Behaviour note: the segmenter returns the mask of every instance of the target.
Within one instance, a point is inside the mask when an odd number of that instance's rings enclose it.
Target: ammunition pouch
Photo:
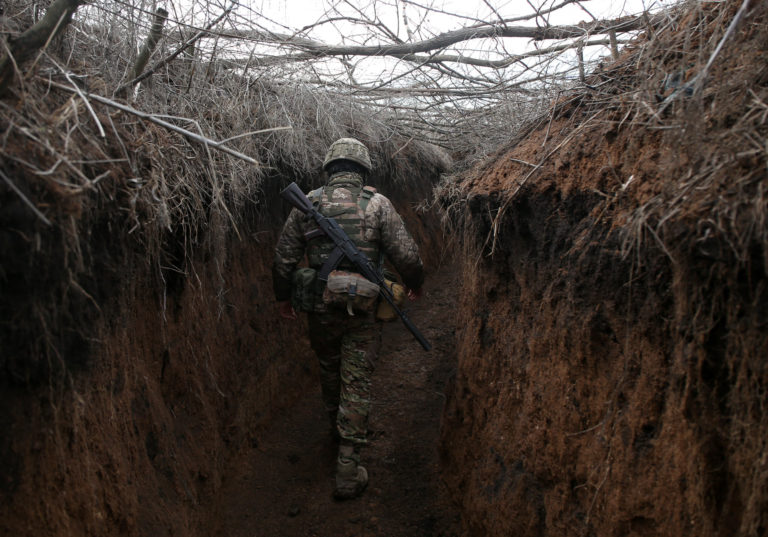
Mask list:
[[[399,283],[385,278],[386,287],[390,290],[394,298],[395,305],[399,308],[402,308],[405,303],[406,297],[406,288]],[[389,302],[383,299],[379,303],[376,312],[376,319],[383,321],[392,321],[398,318],[398,315],[395,310]]]
[[[329,308],[338,309],[345,309],[349,314],[373,312],[375,307],[379,292],[379,286],[359,274],[338,270],[334,270],[329,274],[325,290],[323,292],[323,301]]]
[[[318,287],[317,270],[310,268],[299,268],[292,273],[291,302],[294,310],[304,312],[310,312],[314,311],[317,298],[319,294]]]

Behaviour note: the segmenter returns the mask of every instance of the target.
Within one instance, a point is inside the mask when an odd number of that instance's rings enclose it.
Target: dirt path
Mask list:
[[[272,427],[260,435],[258,444],[245,459],[226,472],[223,489],[219,535],[229,537],[279,536],[354,537],[368,536],[450,537],[458,534],[458,519],[446,500],[439,473],[437,448],[445,385],[455,366],[453,323],[456,301],[451,292],[455,269],[444,267],[426,281],[425,296],[411,307],[409,315],[433,346],[431,353],[424,352],[400,322],[387,324],[384,330],[382,351],[373,382],[373,401],[369,427],[370,444],[361,455],[370,476],[370,484],[363,496],[352,501],[336,502],[331,498],[336,449],[331,442],[318,385],[299,399],[294,407],[277,418]]]

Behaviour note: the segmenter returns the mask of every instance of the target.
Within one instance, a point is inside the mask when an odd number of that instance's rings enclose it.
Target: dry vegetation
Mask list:
[[[450,164],[445,151],[425,141],[437,142],[470,163],[510,136],[510,126],[531,115],[565,84],[572,84],[577,65],[563,60],[563,54],[590,41],[592,35],[612,29],[628,31],[647,26],[651,19],[632,17],[608,24],[597,21],[579,26],[549,26],[548,16],[574,0],[535,9],[529,15],[489,22],[463,19],[463,30],[433,36],[423,24],[428,8],[417,27],[402,13],[403,27],[391,31],[377,15],[377,3],[357,7],[357,14],[333,10],[315,26],[354,22],[355,33],[346,37],[354,50],[333,49],[311,38],[310,27],[284,35],[266,27],[270,22],[248,6],[199,4],[182,8],[171,3],[163,33],[141,76],[135,59],[156,15],[145,4],[111,1],[82,5],[69,1],[76,11],[73,21],[23,63],[6,59],[13,76],[0,103],[0,195],[3,201],[1,248],[10,253],[0,269],[8,290],[2,308],[6,368],[17,381],[41,375],[55,363],[85,361],[92,336],[86,328],[132,270],[150,271],[165,286],[174,273],[187,277],[185,261],[191,252],[203,250],[222,260],[227,237],[244,236],[266,211],[278,211],[278,186],[294,178],[307,187],[320,181],[318,165],[329,142],[342,136],[355,136],[371,146],[376,170],[372,183],[384,188],[408,184],[413,174],[440,173]],[[501,37],[490,39],[491,51],[470,50],[470,56],[455,57],[450,46],[481,34],[502,35],[506,32],[526,38],[560,37],[554,48],[509,55]],[[11,0],[3,4],[0,31],[6,36],[4,52],[46,12],[37,4]],[[381,80],[361,82],[355,77],[365,70],[353,58],[371,56],[363,45],[374,35],[384,43],[377,53],[396,59]],[[513,25],[534,20],[535,29]],[[396,35],[408,32],[407,46]],[[412,18],[417,4],[407,3]]]
[[[688,379],[681,405],[698,429],[697,443],[712,446],[703,461],[712,466],[702,485],[718,492],[703,500],[747,536],[764,533],[766,467],[765,370],[765,304],[768,238],[765,165],[768,154],[768,38],[766,6],[759,1],[687,2],[659,14],[563,27],[548,24],[551,11],[577,2],[568,0],[517,18],[465,21],[461,30],[431,35],[419,19],[398,12],[397,30],[375,15],[376,1],[365,5],[353,17],[340,2],[318,26],[356,19],[356,32],[342,48],[318,42],[309,28],[276,30],[255,11],[235,11],[234,6],[196,3],[189,14],[171,8],[164,33],[139,85],[131,84],[136,54],[155,14],[146,5],[112,0],[82,6],[67,29],[24,65],[16,65],[14,81],[0,101],[0,318],[0,385],[45,386],[88,363],[96,340],[93,325],[119,303],[126,281],[151,280],[160,290],[161,307],[193,273],[193,257],[219,269],[233,240],[259,240],[269,216],[282,216],[277,191],[291,179],[309,188],[321,181],[319,166],[328,143],[341,136],[355,136],[371,146],[376,170],[373,182],[384,190],[408,190],[414,175],[436,176],[450,167],[448,152],[458,159],[457,176],[445,177],[438,191],[452,225],[463,224],[469,191],[491,200],[481,216],[483,236],[467,235],[467,250],[478,258],[467,278],[482,282],[481,261],[503,254],[522,197],[548,191],[555,183],[564,200],[573,192],[591,200],[588,226],[580,227],[566,256],[578,269],[615,254],[617,265],[630,267],[629,296],[644,285],[658,293],[676,333],[666,358],[686,356],[663,371]],[[40,17],[38,4],[12,0],[2,3],[0,33],[15,38]],[[575,52],[589,42],[608,50],[610,28],[624,28],[635,40],[609,61],[578,63]],[[517,32],[539,44],[539,31],[560,37],[520,54],[507,51],[502,32]],[[471,49],[460,58],[451,41],[497,31],[492,50]],[[384,55],[394,60],[376,80],[363,80],[361,58]],[[620,415],[607,411],[599,427],[611,440]],[[604,482],[578,485],[590,493],[590,514]],[[415,11],[417,2],[378,3]],[[627,353],[621,366],[628,372],[637,366]],[[493,170],[509,156],[503,178]],[[617,404],[619,388],[612,387],[610,407]],[[366,49],[372,35],[383,44]]]
[[[398,135],[386,119],[350,99],[297,84],[274,83],[268,79],[247,78],[191,56],[169,64],[127,102],[136,115],[96,101],[95,95],[114,103],[109,88],[117,88],[130,65],[131,46],[137,39],[128,27],[105,20],[100,24],[75,22],[64,35],[53,40],[30,66],[22,66],[23,76],[0,103],[1,144],[2,248],[7,253],[0,269],[4,281],[3,324],[4,369],[17,381],[39,377],[65,360],[75,365],[87,357],[91,336],[88,326],[118,291],[120,281],[134,270],[149,271],[163,281],[176,271],[186,277],[185,260],[194,251],[207,250],[218,259],[224,259],[226,239],[255,229],[265,213],[280,214],[277,191],[291,179],[309,187],[321,180],[319,164],[329,143],[342,136],[355,136],[371,146],[377,171],[372,181],[382,187],[406,183],[414,171],[438,172],[448,166],[448,157],[435,147]],[[33,5],[9,2],[4,5],[3,29],[14,34],[32,23]],[[87,7],[120,21],[143,13],[121,3]],[[256,159],[258,165],[216,149],[215,142]],[[165,121],[191,133],[187,137],[152,121]]]

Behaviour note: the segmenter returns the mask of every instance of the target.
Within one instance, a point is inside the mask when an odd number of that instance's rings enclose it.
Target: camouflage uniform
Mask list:
[[[336,426],[342,441],[358,446],[365,444],[370,403],[370,382],[380,344],[381,323],[376,321],[373,313],[351,316],[344,310],[331,310],[321,301],[322,288],[318,288],[314,310],[308,314],[310,342],[320,361],[323,400],[329,416]],[[327,186],[309,194],[309,198],[325,216],[333,217],[361,250],[375,263],[383,253],[401,275],[406,286],[412,289],[419,289],[423,282],[423,268],[417,247],[388,198],[363,185],[363,178],[355,172],[343,172],[332,176]],[[275,294],[278,301],[289,300],[291,291],[291,275],[306,253],[310,267],[318,270],[333,249],[333,243],[324,236],[308,240],[306,235],[317,228],[317,224],[294,208],[286,222],[277,245],[273,269]],[[354,268],[344,259],[337,268],[354,272]]]

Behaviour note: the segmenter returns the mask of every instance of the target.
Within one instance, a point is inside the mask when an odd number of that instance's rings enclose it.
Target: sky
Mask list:
[[[392,33],[405,42],[415,42],[472,24],[477,20],[491,21],[499,18],[511,18],[533,13],[532,5],[545,8],[561,3],[563,0],[240,0],[239,16],[242,21],[260,19],[258,24],[272,31],[290,34],[329,18],[339,19],[341,15],[358,18],[375,16]],[[547,15],[547,23],[558,25],[574,24],[594,19],[610,19],[672,4],[675,0],[584,0],[578,5],[572,4]],[[334,22],[315,26],[301,35],[329,45],[340,45],[393,43],[392,39],[382,33],[376,37],[371,28],[336,20]],[[458,45],[450,52],[458,52],[477,57],[496,59],[511,54],[517,54],[548,43],[535,43],[528,39],[504,39],[501,45],[476,40]],[[376,80],[409,67],[402,61],[398,67],[390,60],[355,58],[356,74]],[[585,51],[588,60],[609,54],[607,47],[594,47]],[[510,23],[514,25],[532,26],[546,23],[543,19]],[[339,65],[331,62],[325,68],[339,70]],[[425,10],[419,6],[430,6],[434,10]]]
[[[395,0],[379,1],[375,3],[379,6],[378,14],[386,19],[389,28],[394,28],[398,25],[394,21],[398,7],[400,16],[404,10],[411,19],[419,19],[420,11],[415,4],[428,5],[443,11],[486,20],[493,20],[494,16],[489,6],[493,6],[495,12],[504,17],[511,17],[531,13],[533,8],[525,0],[414,0],[413,4]],[[299,28],[313,24],[325,17],[330,5],[335,5],[346,13],[354,13],[348,6],[357,6],[370,13],[365,7],[373,4],[372,0],[350,0],[346,2],[337,0],[242,0],[240,1],[267,17],[288,27]],[[570,24],[591,20],[591,14],[598,18],[611,18],[655,8],[661,5],[673,3],[669,0],[586,0],[580,3],[584,8],[574,5],[567,6],[551,15],[551,22],[555,24]],[[455,29],[465,24],[460,18],[433,12],[427,16],[424,25],[436,33]],[[338,42],[339,34],[327,25],[319,34],[327,37],[329,42]],[[550,0],[531,0],[531,5],[547,7],[557,2]]]

